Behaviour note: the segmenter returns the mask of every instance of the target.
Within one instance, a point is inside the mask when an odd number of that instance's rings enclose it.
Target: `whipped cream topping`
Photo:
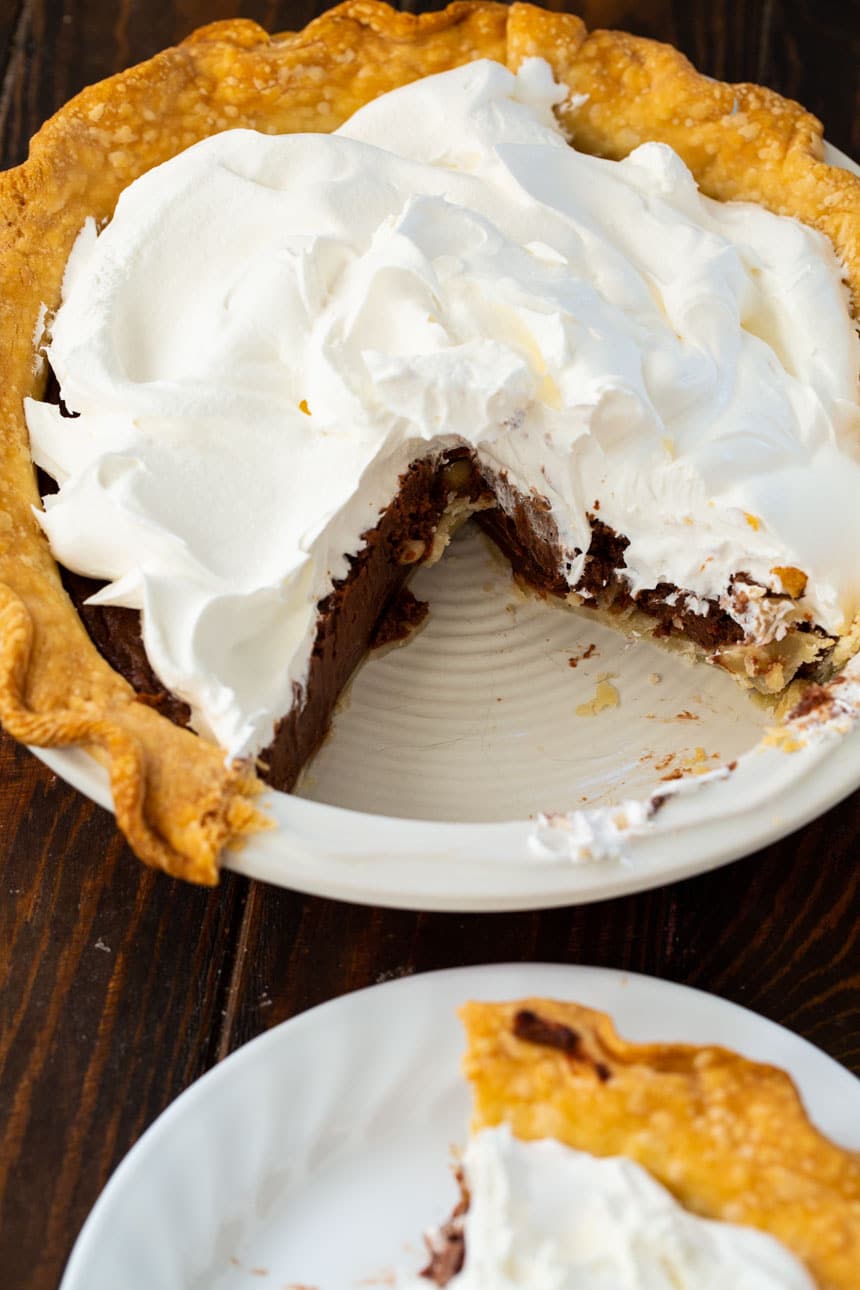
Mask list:
[[[539,859],[574,861],[580,863],[611,860],[626,860],[629,841],[644,834],[654,813],[652,800],[628,799],[616,806],[585,808],[570,812],[555,812],[539,813],[530,831],[528,845],[529,853]]]
[[[462,1162],[471,1203],[465,1218],[465,1264],[448,1284],[451,1290],[639,1290],[813,1290],[815,1284],[796,1258],[776,1240],[754,1229],[699,1218],[683,1209],[659,1183],[633,1161],[619,1157],[600,1159],[550,1140],[522,1142],[505,1127],[482,1131],[471,1139]],[[399,1282],[403,1290],[428,1286],[426,1281]]]
[[[140,178],[125,191],[107,228],[84,227],[71,257],[47,353],[74,421],[33,400],[26,406],[34,459],[61,484],[39,517],[58,561],[108,583],[94,601],[141,609],[145,650],[162,683],[192,706],[192,724],[234,756],[258,753],[306,681],[319,601],[345,573],[411,460],[466,443],[501,480],[501,499],[535,490],[549,499],[571,585],[579,578],[590,540],[590,511],[631,540],[624,556],[633,593],[671,581],[699,601],[722,598],[733,613],[732,578],[781,591],[781,568],[807,575],[803,612],[830,634],[844,631],[860,609],[860,411],[857,404],[860,349],[833,249],[817,232],[749,204],[719,204],[702,196],[681,160],[666,145],[646,144],[618,163],[581,155],[568,146],[552,112],[567,93],[540,59],[513,73],[484,60],[408,85],[367,105],[333,135],[269,136],[238,130],[209,138]],[[785,613],[755,631],[780,635]]]

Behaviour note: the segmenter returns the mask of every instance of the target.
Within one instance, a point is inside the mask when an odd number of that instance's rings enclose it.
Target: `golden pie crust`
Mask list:
[[[503,1004],[470,1002],[461,1011],[469,1042],[464,1067],[474,1091],[474,1131],[505,1122],[522,1140],[550,1137],[597,1156],[624,1155],[643,1166],[689,1210],[704,1217],[751,1226],[776,1237],[804,1263],[820,1290],[856,1290],[860,1265],[860,1156],[835,1146],[811,1125],[792,1080],[782,1070],[753,1062],[721,1047],[629,1043],[618,1035],[609,1016],[574,1003],[531,999]]]
[[[44,393],[44,365],[36,357],[44,310],[58,306],[65,262],[86,216],[108,221],[121,191],[138,176],[203,137],[238,126],[274,133],[333,130],[368,100],[407,82],[478,58],[491,57],[515,69],[527,56],[544,56],[575,95],[588,95],[584,107],[560,112],[577,148],[618,158],[644,140],[665,140],[685,159],[703,190],[714,197],[752,200],[815,225],[833,240],[856,300],[860,301],[860,179],[822,163],[822,125],[799,106],[757,86],[720,84],[702,76],[672,47],[617,32],[588,33],[580,19],[527,5],[459,1],[443,11],[416,16],[394,10],[376,0],[354,0],[327,12],[300,32],[270,36],[250,20],[215,22],[149,61],[83,91],[41,128],[23,165],[0,176],[0,416],[0,721],[15,738],[39,746],[80,744],[109,769],[117,822],[141,860],[203,884],[216,882],[219,852],[267,823],[254,801],[260,786],[251,767],[223,765],[223,753],[139,702],[131,688],[97,653],[61,585],[57,568],[31,509],[40,505],[23,412],[23,399]]]

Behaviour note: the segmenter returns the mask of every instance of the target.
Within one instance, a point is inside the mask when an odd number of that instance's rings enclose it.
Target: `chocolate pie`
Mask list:
[[[81,93],[40,130],[27,163],[1,177],[4,366],[0,576],[0,716],[9,732],[31,745],[81,744],[109,768],[118,822],[144,861],[200,882],[215,882],[219,850],[267,823],[254,800],[263,781],[288,791],[326,733],[337,697],[370,645],[422,616],[403,596],[411,571],[442,554],[452,530],[471,517],[492,537],[524,586],[721,667],[766,696],[829,680],[860,645],[858,338],[851,311],[860,291],[860,179],[823,163],[820,124],[800,107],[756,86],[728,86],[700,76],[675,49],[615,32],[590,33],[575,16],[479,1],[416,17],[374,2],[341,4],[298,33],[270,37],[250,21],[217,22],[146,63]]]

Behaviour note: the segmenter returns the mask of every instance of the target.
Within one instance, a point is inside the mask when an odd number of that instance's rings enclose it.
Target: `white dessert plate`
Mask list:
[[[412,589],[430,604],[429,623],[407,646],[372,657],[361,667],[337,713],[332,731],[294,795],[271,792],[264,801],[279,826],[224,857],[226,867],[273,884],[346,900],[404,908],[474,910],[521,909],[583,903],[660,885],[715,867],[777,840],[818,815],[860,786],[860,733],[817,741],[792,756],[775,747],[756,748],[770,717],[718,669],[692,665],[645,640],[631,641],[560,604],[525,597],[514,586],[509,567],[472,525],[461,531],[438,566],[418,571]],[[106,773],[80,750],[34,750],[57,774],[110,810]],[[657,813],[642,808],[651,795],[664,793],[679,772],[715,770],[740,758],[736,771],[671,798]],[[829,149],[828,160],[860,172],[843,154]]]
[[[466,1139],[470,1094],[458,1068],[465,1041],[454,1011],[469,998],[508,999],[539,995],[575,1000],[610,1012],[622,1034],[635,1040],[717,1043],[786,1069],[797,1083],[810,1114],[824,1132],[848,1148],[860,1149],[860,1081],[817,1049],[783,1028],[711,995],[647,977],[585,967],[511,964],[433,973],[376,986],[317,1007],[253,1041],[193,1085],[154,1124],[117,1169],[92,1212],[73,1252],[60,1290],[310,1290],[354,1290],[390,1286],[395,1270],[418,1270],[422,1262],[421,1232],[448,1215],[458,1193],[450,1174],[451,1147]]]

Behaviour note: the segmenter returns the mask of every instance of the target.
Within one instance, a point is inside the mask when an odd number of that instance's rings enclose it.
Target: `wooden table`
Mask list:
[[[609,965],[686,982],[737,1001],[799,1032],[860,1073],[860,870],[857,865],[859,795],[772,848],[714,873],[643,895],[543,914],[440,916],[354,907],[268,888],[226,875],[217,891],[199,890],[144,870],[118,836],[112,818],[59,781],[29,754],[4,737],[0,741],[0,982],[0,1284],[7,1290],[54,1290],[80,1225],[114,1167],[159,1112],[197,1077],[242,1043],[298,1012],[344,992],[397,976],[460,964],[529,959]],[[621,26],[675,42],[705,71],[723,79],[760,81],[800,99],[822,117],[832,143],[860,156],[860,15],[848,0],[587,0],[573,6],[592,26]],[[0,15],[0,144],[4,166],[19,162],[38,124],[84,85],[151,54],[209,20],[242,14],[274,31],[301,26],[325,4],[222,0],[5,0]]]

